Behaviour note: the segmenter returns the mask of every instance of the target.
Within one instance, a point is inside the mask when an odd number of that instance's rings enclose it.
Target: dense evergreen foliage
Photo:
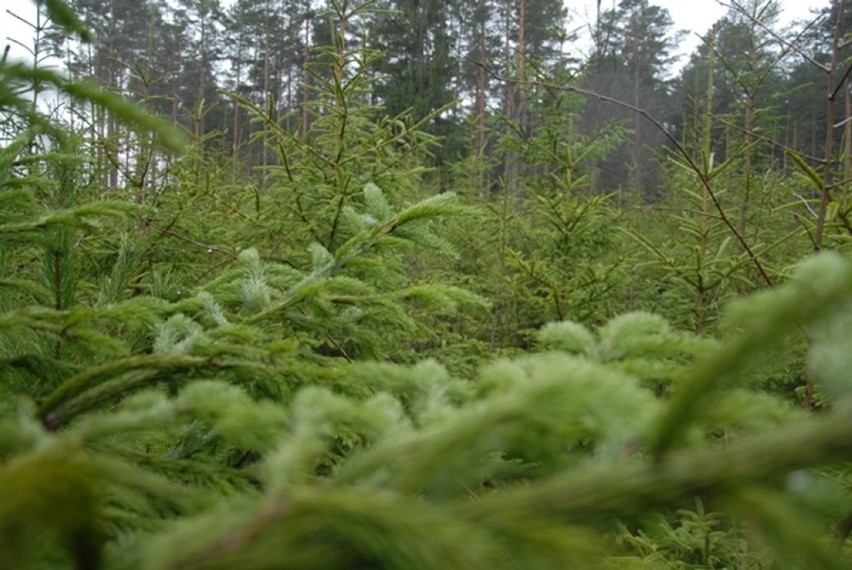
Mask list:
[[[812,23],[778,31],[775,1],[734,2],[675,79],[669,66],[677,41],[668,13],[645,0],[627,0],[597,14],[590,57],[577,59],[566,48],[572,27],[560,2],[236,1],[223,7],[218,0],[43,0],[35,23],[34,62],[0,61],[0,568],[353,568],[845,569],[852,563],[852,287],[850,204],[852,125],[846,0],[831,0]],[[67,74],[43,65],[49,55],[61,55]]]

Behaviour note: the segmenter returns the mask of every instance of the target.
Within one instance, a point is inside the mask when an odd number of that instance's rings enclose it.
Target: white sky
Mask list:
[[[718,0],[652,0],[649,2],[668,9],[674,21],[676,29],[683,29],[692,32],[685,41],[682,50],[688,54],[698,43],[697,34],[703,34],[726,10]],[[33,0],[0,0],[0,46],[6,47],[10,37],[27,45],[31,45],[32,30],[9,15],[8,10],[31,20],[35,12]],[[808,10],[828,5],[829,0],[781,0],[784,10],[781,20],[782,25],[796,19],[807,19],[811,16]],[[572,27],[577,27],[594,20],[596,0],[565,0],[573,19]],[[617,6],[618,0],[602,0],[602,11]],[[26,51],[13,44],[11,54],[17,57],[25,57]],[[223,4],[229,4],[230,0],[223,0]]]
[[[700,36],[707,32],[713,24],[727,12],[730,1],[723,0],[649,0],[649,4],[663,7],[668,10],[674,23],[675,30],[684,30],[689,32],[684,38],[679,51],[688,56],[700,43]],[[829,5],[829,0],[780,0],[782,11],[779,20],[779,25],[784,26],[796,20],[809,20],[813,18],[811,11]],[[595,0],[564,0],[574,21],[569,25],[573,28],[593,22],[595,18],[596,4]],[[601,0],[601,10],[614,9],[620,0]],[[681,63],[686,63],[686,57],[682,57]],[[739,4],[745,4],[745,0],[739,0]]]

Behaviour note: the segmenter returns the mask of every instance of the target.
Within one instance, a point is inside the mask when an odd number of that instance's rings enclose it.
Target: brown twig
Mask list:
[[[719,217],[741,246],[754,266],[763,281],[769,286],[773,286],[773,282],[760,261],[746,241],[743,235],[739,232],[725,212],[713,189],[708,175],[702,171],[692,156],[670,131],[657,119],[646,110],[618,99],[589,90],[574,86],[534,80],[520,80],[505,77],[495,72],[482,62],[471,62],[477,66],[483,68],[489,75],[501,82],[534,86],[579,94],[589,98],[596,99],[615,105],[645,118],[667,138],[697,176],[711,199]]]

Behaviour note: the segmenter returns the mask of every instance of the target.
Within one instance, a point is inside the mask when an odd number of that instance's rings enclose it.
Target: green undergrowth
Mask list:
[[[608,231],[629,221],[607,196],[588,196],[583,147],[607,153],[609,138],[565,147],[558,128],[514,145],[513,150],[564,148],[551,171],[534,156],[520,156],[529,173],[523,208],[517,195],[475,201],[425,192],[420,159],[434,141],[420,135],[408,116],[373,120],[376,109],[358,106],[365,54],[346,54],[342,42],[319,59],[315,121],[302,133],[284,131],[267,111],[238,100],[263,128],[258,134],[281,161],[246,183],[226,177],[218,161],[168,126],[108,92],[15,64],[0,63],[0,126],[9,136],[0,147],[0,568],[49,569],[327,568],[469,569],[846,568],[850,567],[852,411],[852,261],[839,253],[823,252],[772,274],[778,283],[761,290],[743,278],[746,255],[727,258],[720,227],[692,222],[690,240],[664,247],[636,232]],[[27,105],[26,87],[43,81],[136,129],[164,169],[150,186],[115,188],[83,148],[94,141]],[[658,290],[642,282],[622,250],[628,243],[650,255],[644,268],[666,275],[679,304],[665,312]],[[82,28],[57,2],[45,3],[71,32]],[[790,378],[801,379],[802,398],[786,388]]]

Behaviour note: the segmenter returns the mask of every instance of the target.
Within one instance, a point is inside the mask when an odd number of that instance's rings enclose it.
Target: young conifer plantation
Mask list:
[[[828,0],[813,21],[782,29],[774,0],[734,1],[675,77],[670,64],[678,41],[667,12],[645,0],[626,0],[596,15],[587,57],[573,57],[562,2],[396,1],[40,0],[31,61],[0,60],[0,569],[401,569],[742,569],[847,569],[852,567],[852,50],[852,9],[845,0]]]

